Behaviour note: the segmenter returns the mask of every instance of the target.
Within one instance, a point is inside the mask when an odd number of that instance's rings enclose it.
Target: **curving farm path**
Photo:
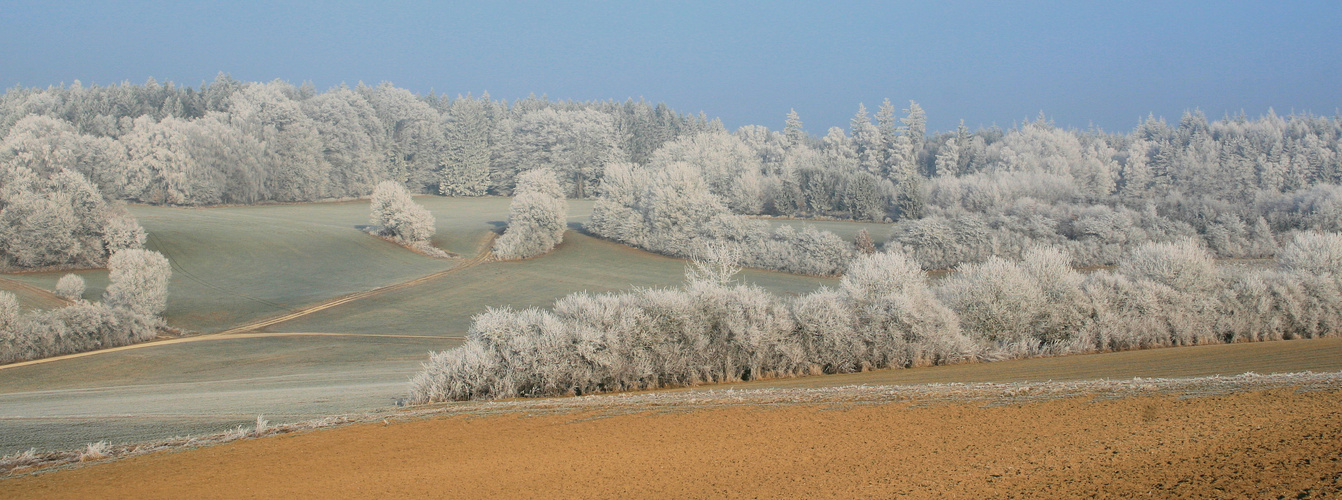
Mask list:
[[[478,246],[476,256],[452,268],[403,282],[379,287],[334,298],[278,316],[249,322],[220,332],[177,338],[160,339],[129,345],[50,357],[1,365],[0,370],[15,368],[128,350],[192,342],[249,338],[263,338],[305,336],[329,336],[407,338],[463,340],[462,336],[433,336],[308,332],[257,332],[258,330],[306,316],[327,309],[392,291],[411,287],[431,281],[489,262],[492,258],[492,245],[498,234],[492,234]],[[21,282],[0,278],[5,282],[40,294],[47,295],[67,303],[70,302],[46,290]]]

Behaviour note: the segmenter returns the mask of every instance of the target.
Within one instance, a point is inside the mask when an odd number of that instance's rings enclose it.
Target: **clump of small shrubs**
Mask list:
[[[113,254],[108,263],[110,282],[101,302],[82,301],[83,279],[68,274],[58,282],[58,292],[74,304],[53,310],[20,312],[17,299],[11,292],[0,292],[0,363],[22,361],[135,343],[153,339],[164,322],[159,316],[166,307],[168,281],[172,269],[166,258],[156,252],[140,249],[126,249]]]
[[[710,246],[689,269],[684,287],[602,294],[576,293],[559,300],[552,309],[491,309],[475,317],[464,346],[433,354],[412,382],[412,402],[585,394],[780,377],[1169,346],[1322,337],[1342,330],[1342,234],[1301,233],[1287,244],[1276,269],[1217,268],[1208,250],[1196,238],[1140,245],[1115,268],[1084,275],[1075,270],[1069,254],[1056,247],[1033,247],[1019,261],[996,258],[963,266],[936,286],[930,286],[919,262],[899,251],[857,256],[836,288],[824,288],[796,298],[779,297],[755,286],[730,280],[741,259],[736,246]]]
[[[548,169],[536,169],[528,172],[519,177],[514,197],[511,203],[508,223],[503,235],[495,241],[493,250],[496,257],[506,260],[523,259],[547,253],[560,243],[567,228],[567,202],[560,184],[552,171]]]

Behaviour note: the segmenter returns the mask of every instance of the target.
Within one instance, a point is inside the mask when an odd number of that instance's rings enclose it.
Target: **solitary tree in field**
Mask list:
[[[82,298],[86,288],[85,281],[80,276],[73,274],[67,274],[58,280],[56,287],[56,294],[68,300],[74,301]]]
[[[528,171],[519,178],[516,194],[511,204],[508,225],[504,233],[494,244],[494,253],[501,259],[522,259],[546,253],[561,242],[566,226],[567,203],[554,173],[547,169]]]
[[[403,185],[393,181],[383,181],[377,185],[371,197],[370,222],[375,226],[379,235],[393,238],[407,244],[418,242],[427,243],[435,232],[435,219],[427,209],[415,203]]]

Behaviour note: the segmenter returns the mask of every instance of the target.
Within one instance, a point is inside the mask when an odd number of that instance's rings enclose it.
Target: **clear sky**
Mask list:
[[[873,110],[886,97],[903,108],[914,98],[927,110],[931,130],[950,130],[962,118],[970,125],[1008,125],[1043,112],[1061,126],[1126,131],[1149,112],[1176,122],[1185,109],[1200,108],[1213,119],[1242,110],[1254,117],[1273,107],[1282,115],[1293,110],[1333,116],[1342,106],[1342,1],[1232,2],[1129,1],[1005,2],[614,2],[282,2],[40,2],[0,1],[0,85],[45,86],[81,80],[84,84],[143,83],[149,76],[196,87],[222,71],[242,81],[312,81],[320,90],[344,83],[389,81],[418,93],[431,90],[452,95],[484,91],[510,100],[533,93],[556,99],[645,99],[720,118],[731,129],[750,123],[781,128],[788,109],[796,108],[810,133],[823,135],[829,126],[846,126],[860,101]]]

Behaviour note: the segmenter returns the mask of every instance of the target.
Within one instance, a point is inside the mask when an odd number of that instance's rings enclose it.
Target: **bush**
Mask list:
[[[144,316],[156,316],[166,309],[168,284],[171,273],[171,267],[167,259],[160,254],[149,250],[133,249],[119,251],[109,259],[109,283],[102,300],[110,307],[125,309]]]
[[[1322,276],[1328,276],[1342,280],[1342,234],[1335,233],[1327,234],[1312,232],[1303,232],[1297,234],[1290,243],[1281,252],[1279,258],[1279,265],[1284,269],[1292,271]]]
[[[85,291],[86,286],[84,280],[80,276],[72,274],[67,274],[60,278],[56,285],[56,294],[61,297],[73,301],[81,299]]]
[[[547,253],[560,243],[567,228],[567,203],[557,180],[549,168],[528,171],[519,178],[515,195],[511,203],[508,225],[503,235],[495,242],[494,252],[497,257],[507,260],[527,258]]]
[[[1034,345],[1043,341],[1036,337],[1037,325],[1046,305],[1047,297],[1027,271],[1019,264],[992,256],[984,263],[961,265],[939,290],[939,297],[959,316],[963,326],[971,336],[995,342]]]
[[[1219,284],[1220,272],[1208,252],[1190,238],[1173,243],[1150,243],[1138,247],[1117,267],[1120,273],[1132,279],[1146,279],[1169,287],[1178,292],[1200,295],[1206,295]]]
[[[403,185],[392,181],[383,181],[377,185],[372,194],[370,208],[370,221],[379,235],[393,238],[405,244],[420,242],[427,243],[436,231],[434,218],[428,210],[415,203]]]

